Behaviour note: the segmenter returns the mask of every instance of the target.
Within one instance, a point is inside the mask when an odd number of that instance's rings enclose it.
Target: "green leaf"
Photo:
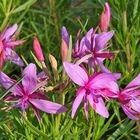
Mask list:
[[[71,62],[72,49],[72,36],[70,35],[69,47],[68,52],[68,61]]]
[[[110,140],[116,140],[117,139],[118,140],[118,137],[121,136],[121,138],[128,133],[129,130],[134,126],[135,122],[135,121],[127,119],[126,119],[123,124],[121,124],[119,128],[117,128],[115,132],[107,139]]]
[[[22,11],[29,8],[30,6],[34,4],[37,0],[29,0],[20,6],[18,8],[14,9],[12,13],[14,14]]]
[[[101,130],[99,138],[100,139],[108,129],[108,127],[109,127],[111,122],[113,119],[115,115],[115,112],[109,119],[106,123],[107,124],[104,124],[103,128]]]
[[[42,65],[41,64],[36,57],[32,51],[30,51],[31,54],[37,65],[42,69]]]
[[[7,123],[7,122],[11,121],[11,118],[3,118],[5,119],[1,121],[0,119],[0,126],[2,126],[2,125]]]
[[[50,136],[44,133],[38,129],[36,129],[38,128],[33,125],[24,117],[25,122],[28,127],[30,128],[31,132],[32,132],[36,135],[38,136],[42,136],[48,138]]]
[[[67,133],[66,132],[69,128],[70,130],[71,125],[72,127],[73,121],[71,120],[69,120],[64,127],[60,132],[59,135],[62,136]]]
[[[13,88],[17,85],[22,81],[23,77],[19,79],[18,79],[16,83],[15,83],[3,92],[0,94],[0,100],[2,100],[11,90]]]

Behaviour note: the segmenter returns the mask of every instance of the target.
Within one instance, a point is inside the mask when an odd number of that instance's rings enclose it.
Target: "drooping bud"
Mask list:
[[[66,43],[62,38],[61,51],[61,55],[63,63],[65,61],[67,61],[68,57],[68,48]]]
[[[44,60],[43,52],[42,51],[41,46],[36,36],[34,36],[34,40],[33,45],[34,51],[37,58],[40,62],[43,62]]]
[[[100,28],[102,32],[107,31],[107,29],[110,23],[110,16],[111,18],[110,6],[109,5],[106,1],[104,9],[100,17]]]

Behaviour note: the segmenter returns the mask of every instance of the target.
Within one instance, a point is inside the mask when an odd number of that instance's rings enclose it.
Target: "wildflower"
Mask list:
[[[23,78],[22,80],[22,84],[19,84],[11,89],[11,93],[4,99],[4,101],[11,102],[14,100],[15,104],[11,106],[7,107],[7,109],[9,109],[15,107],[21,107],[23,112],[27,109],[29,105],[31,105],[37,118],[40,120],[40,116],[38,110],[39,109],[43,111],[48,113],[55,114],[59,113],[64,112],[67,110],[64,106],[50,101],[45,100],[43,99],[48,97],[43,93],[38,93],[37,89],[39,89],[43,84],[41,81],[39,84],[37,79],[36,72],[36,65],[31,63],[25,68],[22,74]],[[11,79],[5,74],[2,72],[0,72],[0,82],[6,89],[8,88],[16,82],[15,80]],[[39,75],[41,76],[40,78],[43,76]]]
[[[140,73],[136,78],[129,83],[124,89],[119,92],[118,99],[124,112],[130,119],[135,120],[140,120],[139,116],[138,116],[140,113],[140,88],[139,90],[140,86]]]
[[[14,35],[18,27],[17,24],[14,24],[13,26],[7,29],[7,26],[1,34],[0,37],[0,67],[2,67],[5,61],[9,61],[10,60],[14,63],[20,66],[23,66],[24,65],[22,59],[21,61],[20,57],[11,49],[14,48],[19,45],[21,45],[25,42],[22,40],[15,41],[15,37]]]
[[[86,116],[87,120],[88,118],[88,102],[89,102],[91,106],[95,111],[97,113],[101,115],[102,116],[107,118],[109,115],[107,108],[105,106],[104,102],[102,98],[103,97],[108,100],[110,99],[108,98],[117,98],[117,94],[119,90],[116,81],[114,74],[108,73],[98,73],[88,78],[86,71],[79,66],[75,64],[67,63],[69,62],[64,62],[63,64],[66,72],[73,82],[79,85],[80,87],[77,92],[76,95],[76,97],[73,103],[72,108],[72,118],[73,118],[75,114],[77,109],[81,103],[84,98],[84,109]]]
[[[99,34],[95,34],[93,29],[92,27],[82,39],[80,42],[79,51],[79,56],[77,57],[81,58],[78,60],[77,64],[79,64],[83,62],[88,63],[89,67],[92,69],[93,66],[96,71],[96,67],[99,66],[102,72],[106,72],[110,73],[110,71],[103,65],[103,61],[107,58],[112,59],[114,56],[114,54],[106,50],[106,49],[111,46],[107,46],[107,42],[111,39],[114,33],[114,31],[107,32],[103,32]]]
[[[33,45],[34,51],[38,60],[41,62],[44,62],[44,58],[42,50],[39,42],[36,36],[34,36],[34,40]]]
[[[110,23],[110,15],[111,17],[110,7],[108,3],[106,1],[105,5],[104,10],[101,15],[100,18],[100,28],[102,32],[107,31],[107,29]]]

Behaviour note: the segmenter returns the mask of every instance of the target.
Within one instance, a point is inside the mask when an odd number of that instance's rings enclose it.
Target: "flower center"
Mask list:
[[[29,99],[28,95],[24,95],[23,99],[24,97],[24,101],[27,101]]]

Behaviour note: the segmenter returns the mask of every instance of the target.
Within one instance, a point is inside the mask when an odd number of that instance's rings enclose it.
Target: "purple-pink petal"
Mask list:
[[[114,75],[110,73],[103,73],[99,74],[96,76],[92,78],[92,76],[89,81],[89,85],[92,90],[92,88],[95,89],[105,89],[105,88],[111,91],[111,92],[118,93],[119,91],[118,85],[115,81],[116,79]]]
[[[98,66],[99,64],[99,66],[101,70],[101,72],[110,73],[112,72],[109,70],[104,66],[102,60],[101,62],[98,58],[96,59]]]
[[[86,117],[87,121],[88,119],[88,102],[86,94],[84,97],[84,109]]]
[[[107,108],[106,108],[103,100],[100,96],[97,100],[99,102],[94,102],[95,106],[94,104],[94,108],[95,112],[106,118],[110,117],[109,116],[109,114]]]
[[[26,41],[22,40],[17,40],[19,41],[7,42],[5,43],[6,47],[13,48],[14,48],[19,45],[21,45]]]
[[[97,35],[95,39],[95,45],[96,43],[95,50],[98,51],[104,48],[107,42],[111,39],[114,34],[114,31],[113,30],[108,32],[103,32]]]
[[[72,112],[71,117],[74,118],[75,114],[77,110],[77,109],[81,103],[84,96],[85,96],[85,91],[86,93],[85,89],[81,89],[81,90],[76,97],[73,103],[72,108]]]
[[[84,70],[79,66],[78,65],[67,62],[64,62],[63,64],[66,72],[71,79],[72,81],[81,86],[85,86],[83,85],[88,82],[88,76],[86,72],[84,71],[86,70]]]
[[[132,114],[125,106],[121,105],[122,108],[124,112],[130,119],[135,120],[140,120],[140,119]]]
[[[127,91],[125,90],[129,91],[140,87],[140,74],[138,74],[138,76],[129,83],[124,90]]]
[[[135,99],[130,100],[131,106],[132,109],[140,113],[140,100],[134,97]]]
[[[62,105],[60,105],[60,104],[49,101],[44,100],[40,99],[41,100],[37,99],[31,99],[28,101],[38,109],[40,109],[40,110],[51,114],[55,114],[65,112],[67,111],[67,108]]]
[[[10,37],[14,34],[18,27],[17,23],[16,25],[15,23],[14,25],[6,30],[2,38],[2,39],[6,39],[6,42],[9,38],[10,40]]]
[[[88,52],[90,49],[90,52],[93,46],[90,45],[86,46],[88,41],[88,44],[91,44],[91,36],[93,32],[93,28],[91,28],[81,40],[80,42],[80,46],[79,51],[80,55],[84,56],[87,50]]]
[[[0,83],[5,87],[3,88],[7,89],[15,83],[17,81],[15,81],[10,78],[5,74],[2,72],[0,72]],[[14,86],[11,90],[12,93],[16,95],[20,95],[19,96],[23,95],[23,91],[21,85],[18,85]]]
[[[95,95],[94,98],[95,98],[97,99],[93,99],[93,96],[94,95],[90,94],[87,96],[87,98],[91,106],[95,111],[97,113],[106,118],[110,117],[109,116],[109,114],[107,108],[106,108],[104,103],[101,97],[98,97],[98,99]]]
[[[39,121],[41,121],[41,118],[38,110],[33,104],[32,106],[34,113]]]
[[[24,64],[20,57],[15,53],[17,52],[15,52],[11,49],[10,48],[6,48],[5,50],[6,60],[9,61],[10,60],[14,63],[20,66],[24,66]]]
[[[26,94],[30,94],[36,87],[37,83],[37,79],[36,70],[36,65],[32,63],[28,65],[24,70],[22,74],[23,78],[22,83],[24,90]]]

